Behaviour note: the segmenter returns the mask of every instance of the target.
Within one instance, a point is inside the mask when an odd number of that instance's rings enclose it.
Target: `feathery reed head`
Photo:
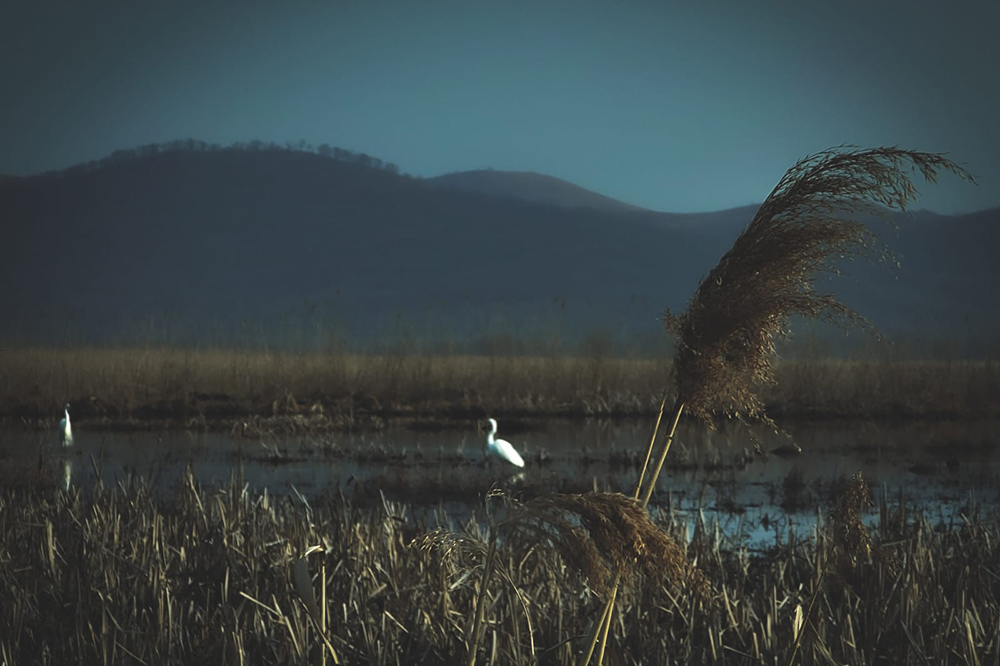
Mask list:
[[[511,522],[511,526],[545,538],[560,554],[569,567],[584,577],[595,591],[606,593],[610,577],[619,571],[626,579],[640,572],[652,581],[672,585],[691,584],[698,592],[705,593],[709,590],[707,580],[700,571],[689,564],[681,547],[651,520],[646,510],[633,498],[617,493],[593,493],[580,494],[552,494],[539,497],[526,503]]]
[[[523,503],[494,487],[487,496],[487,518],[492,533],[503,537],[502,551],[518,560],[541,544],[558,553],[570,572],[580,576],[598,593],[606,593],[615,574],[619,573],[627,580],[640,573],[658,584],[673,586],[687,585],[704,596],[710,591],[707,578],[687,561],[684,551],[671,537],[651,520],[646,510],[635,499],[618,493],[547,494]],[[489,547],[483,536],[467,529],[463,533],[437,528],[412,544],[418,549],[435,551],[442,559],[456,562],[464,573],[485,559]],[[508,573],[500,569],[499,574],[513,584]]]
[[[872,542],[867,528],[862,520],[862,513],[872,505],[871,492],[860,471],[855,474],[837,499],[830,513],[834,532],[840,551],[852,567],[858,562],[871,556],[872,552]]]
[[[918,194],[910,175],[914,167],[928,182],[936,182],[938,172],[945,169],[973,183],[972,175],[942,155],[909,151],[892,147],[863,150],[840,147],[806,157],[786,172],[731,248],[701,282],[683,315],[664,312],[665,327],[678,339],[674,367],[678,398],[692,413],[708,421],[714,409],[739,418],[760,419],[770,424],[757,392],[760,386],[772,383],[776,339],[788,335],[790,316],[797,315],[824,320],[844,328],[856,325],[873,332],[868,321],[828,293],[817,292],[815,282],[820,272],[838,273],[836,263],[840,258],[868,255],[876,251],[881,260],[890,255],[860,218],[875,216],[888,219],[888,209],[905,210]]]

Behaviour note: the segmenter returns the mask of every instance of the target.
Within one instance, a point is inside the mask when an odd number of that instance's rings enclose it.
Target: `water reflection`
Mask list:
[[[381,496],[419,506],[460,508],[478,504],[491,485],[497,482],[524,498],[548,492],[579,492],[595,489],[632,493],[644,455],[651,424],[644,420],[537,423],[507,419],[503,431],[527,461],[524,470],[485,465],[474,423],[467,431],[426,432],[397,429],[371,433],[250,439],[219,433],[128,433],[77,431],[72,450],[59,450],[38,433],[18,430],[0,431],[0,456],[15,470],[46,454],[62,462],[62,486],[78,485],[86,491],[99,479],[109,485],[128,473],[148,478],[163,493],[171,493],[188,466],[202,486],[223,486],[235,475],[252,488],[284,493],[294,488],[309,498],[342,493],[358,502],[379,502]],[[998,504],[996,421],[967,423],[875,425],[868,423],[796,424],[788,429],[803,453],[789,457],[759,456],[747,432],[733,427],[712,431],[693,423],[682,424],[652,502],[696,516],[706,513],[722,518],[733,530],[753,529],[760,534],[787,529],[789,523],[814,523],[845,480],[861,469],[873,490],[894,500],[900,495],[937,513],[968,500],[971,492],[980,502]],[[759,432],[761,449],[768,452],[790,441],[779,435]]]

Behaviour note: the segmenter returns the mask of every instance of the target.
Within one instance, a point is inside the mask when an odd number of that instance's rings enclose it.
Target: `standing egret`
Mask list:
[[[491,418],[487,419],[491,429],[487,436],[484,446],[486,454],[493,456],[518,467],[524,467],[524,461],[520,455],[508,441],[501,439],[494,439],[498,428],[496,420]]]
[[[60,444],[64,447],[73,446],[73,438],[70,417],[68,412],[69,406],[68,402],[65,406],[65,414],[59,425],[59,434]]]

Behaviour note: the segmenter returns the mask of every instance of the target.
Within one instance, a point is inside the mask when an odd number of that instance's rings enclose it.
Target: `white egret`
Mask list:
[[[490,425],[490,431],[487,436],[484,446],[486,454],[493,456],[518,467],[524,467],[524,461],[520,455],[508,441],[501,439],[496,439],[495,436],[498,428],[496,420],[491,418],[487,420]]]
[[[59,434],[60,444],[64,447],[73,446],[73,438],[70,417],[68,412],[69,404],[67,403],[64,409],[64,418],[60,421],[59,428]]]

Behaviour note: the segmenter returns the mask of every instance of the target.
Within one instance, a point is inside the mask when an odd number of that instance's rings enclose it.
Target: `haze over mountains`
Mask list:
[[[533,172],[525,172],[486,170],[474,170],[447,174],[428,179],[429,182],[451,190],[463,192],[476,192],[493,196],[506,197],[542,204],[570,208],[586,207],[609,212],[651,212],[645,209],[604,196],[557,178]]]
[[[371,348],[397,340],[474,349],[512,339],[573,346],[583,338],[648,349],[665,341],[657,318],[665,307],[682,310],[697,284],[754,215],[755,206],[698,214],[658,213],[631,206],[545,175],[481,170],[417,180],[372,157],[326,148],[319,153],[258,145],[219,149],[196,142],[178,142],[167,148],[150,146],[56,174],[0,179],[3,242],[0,246],[0,338],[45,342],[216,344],[261,344],[314,348],[340,344]],[[902,262],[898,270],[858,263],[845,265],[846,276],[829,282],[830,289],[888,334],[912,341],[950,340],[971,354],[995,349],[1000,315],[994,290],[999,275],[993,257],[999,239],[1000,208],[952,218],[921,211],[881,234]]]

